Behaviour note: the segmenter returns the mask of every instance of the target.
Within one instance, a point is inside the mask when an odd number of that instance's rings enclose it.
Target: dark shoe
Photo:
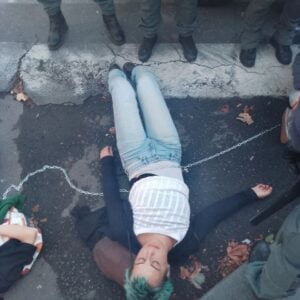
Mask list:
[[[114,63],[110,65],[109,70],[110,71],[111,71],[115,69],[121,70],[120,69],[120,67],[116,64]]]
[[[271,252],[270,250],[270,246],[267,242],[263,241],[260,241],[256,243],[256,244],[252,249],[249,258],[249,262],[260,261],[267,261],[268,258]]]
[[[251,48],[253,49],[241,49],[239,59],[240,57],[240,61],[245,67],[250,68],[254,66],[255,65],[256,55],[256,48]]]
[[[132,71],[136,65],[134,63],[128,62],[124,64],[123,67],[123,71],[126,75],[128,79],[132,79],[131,78]]]
[[[125,43],[125,36],[123,31],[116,17],[116,15],[103,15],[103,20],[107,30],[108,31],[112,42],[117,45],[121,45]]]
[[[290,46],[286,45],[279,44],[275,39],[273,36],[270,41],[271,45],[273,46],[275,50],[275,54],[277,59],[280,63],[284,65],[288,65],[291,63],[292,59],[292,51]]]
[[[192,62],[192,61],[196,60],[198,52],[194,41],[192,36],[182,37],[184,36],[179,36],[179,41],[182,46],[184,56],[188,62]]]
[[[155,37],[149,38],[144,37],[142,43],[139,48],[138,53],[139,60],[142,62],[146,62],[151,57],[153,48],[157,41],[157,35],[153,36]]]
[[[50,26],[48,38],[48,46],[50,50],[55,50],[59,48],[63,43],[65,39],[67,31],[68,31],[68,27],[64,17],[61,11],[59,11],[56,15],[50,16],[49,17]]]

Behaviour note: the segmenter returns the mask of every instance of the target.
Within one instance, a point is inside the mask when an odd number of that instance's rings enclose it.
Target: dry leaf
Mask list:
[[[29,219],[29,223],[30,227],[37,227],[38,225],[38,221],[32,217]]]
[[[185,265],[181,266],[180,267],[180,278],[183,280],[188,280],[194,287],[198,289],[202,289],[202,285],[205,281],[205,275],[200,271],[204,270],[208,271],[208,269],[206,266],[202,266],[202,265],[196,256],[190,256],[188,261]]]
[[[275,235],[273,234],[269,234],[269,235],[265,237],[265,242],[269,243],[269,244],[273,243],[275,239]]]
[[[109,127],[109,134],[114,135],[116,134],[116,131],[115,127],[111,127],[110,129]]]
[[[27,101],[29,98],[26,94],[24,90],[24,88],[23,81],[20,79],[18,79],[15,84],[13,88],[10,93],[15,96],[16,96],[16,100],[20,102],[22,101],[23,102]]]
[[[229,112],[230,108],[229,110],[229,106],[230,105],[226,104],[222,106],[219,111],[225,114]]]
[[[24,91],[23,83],[21,79],[20,79],[18,80],[17,80],[12,90],[11,89],[11,94],[16,95],[19,93],[25,92]]]
[[[192,278],[191,279],[190,281],[193,286],[198,289],[202,289],[202,286],[205,282],[206,278],[204,274],[202,273],[200,273],[198,274]]]
[[[46,217],[44,218],[39,220],[40,223],[46,223],[48,220]]]
[[[246,105],[243,110],[244,113],[248,113],[249,114],[253,113],[254,109],[254,106],[252,105],[250,106]]]
[[[189,260],[185,265],[181,266],[180,267],[180,278],[183,280],[189,280],[196,276],[200,273],[202,269],[202,265],[198,259],[198,258],[194,256],[190,256],[189,259]]]
[[[36,213],[40,211],[40,207],[38,203],[37,205],[33,206],[31,210],[32,210],[33,213]]]
[[[242,122],[248,124],[246,125],[250,125],[254,123],[254,122],[251,116],[247,113],[240,113],[236,119],[241,121]]]
[[[243,263],[248,260],[250,252],[250,245],[248,244],[239,243],[234,241],[230,241],[228,242],[227,251],[227,255],[219,261],[220,263],[218,269],[223,278],[224,277],[225,277],[231,273]]]
[[[20,102],[23,101],[23,102],[27,101],[29,97],[25,94],[22,92],[23,93],[18,93],[16,96],[16,100]]]

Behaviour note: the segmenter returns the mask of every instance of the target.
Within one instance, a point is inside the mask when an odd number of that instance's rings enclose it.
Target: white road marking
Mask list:
[[[102,197],[104,193],[100,193],[87,191],[75,186],[72,182],[65,169],[59,166],[53,165],[55,166],[44,165],[42,168],[30,173],[17,185],[11,184],[2,195],[2,199],[6,199],[9,193],[14,190],[20,192],[26,182],[32,177],[38,174],[46,172],[48,170],[57,170],[62,172],[69,186],[74,190],[79,193],[90,196],[98,196]],[[186,173],[191,168],[202,164],[206,162],[219,157],[234,150],[247,144],[252,141],[257,139],[266,134],[274,130],[280,126],[280,124],[278,124],[257,134],[231,147],[221,151],[215,154],[197,161],[188,164],[182,167]],[[125,189],[120,189],[120,192],[129,192]]]

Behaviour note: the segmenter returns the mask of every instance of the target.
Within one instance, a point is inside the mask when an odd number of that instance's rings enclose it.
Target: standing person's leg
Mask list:
[[[276,0],[251,0],[247,8],[245,16],[244,25],[244,29],[241,38],[241,45],[240,60],[243,65],[247,67],[253,67],[255,63],[256,55],[256,50],[262,38],[262,28],[265,22],[271,6]]]
[[[158,147],[166,148],[166,151],[170,151],[170,156],[176,161],[180,163],[181,155],[181,146],[177,130],[175,126],[156,79],[153,73],[152,73],[143,67],[137,66],[132,70],[132,79],[136,84],[136,88],[138,99],[142,112],[147,134],[147,136],[157,142]]]
[[[43,6],[49,18],[49,22],[50,24],[49,28],[48,41],[48,46],[50,50],[55,50],[59,48],[63,43],[68,29],[65,19],[61,11],[61,0],[38,0]]]
[[[247,279],[256,295],[260,298],[267,299],[275,299],[289,296],[295,293],[296,289],[300,287],[300,205],[293,210],[293,211],[286,219],[277,235],[275,243],[271,247],[271,253],[267,261],[253,261],[247,265],[246,274]]]
[[[140,166],[139,155],[140,151],[147,148],[147,139],[140,116],[137,102],[135,92],[122,71],[118,69],[112,69],[109,74],[109,90],[112,95],[114,119],[116,131],[117,145],[123,166],[128,176]]]
[[[197,25],[197,8],[198,0],[176,0],[177,11],[176,16],[176,22],[179,33],[179,41],[182,45],[183,51],[185,57],[189,62],[194,61],[197,57],[198,52],[196,47],[192,36],[195,29]]]
[[[145,62],[151,57],[153,48],[157,40],[157,33],[159,25],[161,21],[161,15],[160,11],[161,7],[161,0],[141,0],[141,8],[140,15],[141,13],[140,24],[139,26],[142,30],[144,37],[138,51],[138,56],[140,61]]]
[[[61,0],[37,0],[38,2],[42,4],[45,11],[49,16],[53,16],[60,12],[61,8]]]
[[[292,59],[292,51],[290,47],[296,34],[296,28],[300,23],[300,0],[288,0],[285,4],[284,9],[280,17],[279,25],[277,30],[274,36],[271,40],[271,42],[274,47],[276,51],[276,57],[280,63],[287,65],[291,63]]]
[[[115,9],[114,0],[93,0],[97,3],[98,3],[102,11],[102,13],[103,21],[106,27],[112,41],[114,43],[117,45],[121,45],[125,43],[125,36],[123,31],[118,21],[116,16]]]

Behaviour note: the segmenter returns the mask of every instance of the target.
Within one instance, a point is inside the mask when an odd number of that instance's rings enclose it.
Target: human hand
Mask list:
[[[257,184],[257,185],[252,188],[252,189],[260,200],[261,199],[268,197],[272,192],[272,187],[269,185],[261,184]]]
[[[105,147],[101,149],[99,155],[100,153],[100,159],[101,159],[108,156],[113,156],[113,151],[111,146],[105,146]]]

